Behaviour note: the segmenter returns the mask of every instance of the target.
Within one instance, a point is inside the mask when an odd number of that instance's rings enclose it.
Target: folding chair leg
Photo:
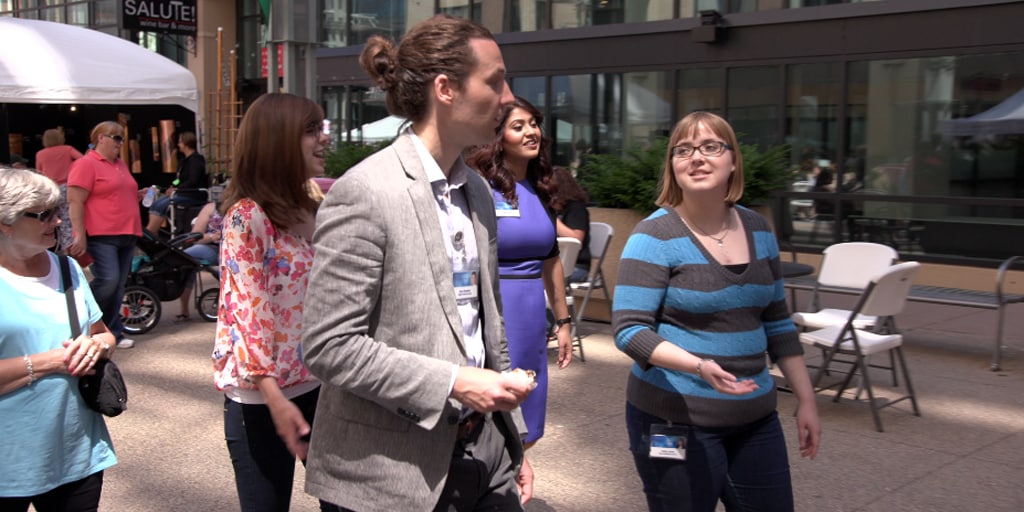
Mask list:
[[[867,392],[870,406],[876,428],[878,432],[884,432],[879,412],[880,407],[877,406],[873,390],[867,370],[864,357],[859,353],[857,356],[858,363],[861,367],[861,374],[864,387]]]
[[[906,363],[904,355],[902,351],[902,347],[897,347],[892,351],[896,352],[896,357],[898,358],[903,375],[908,395],[912,404],[913,412],[915,416],[920,416],[918,405],[916,399],[916,395],[913,389]]]

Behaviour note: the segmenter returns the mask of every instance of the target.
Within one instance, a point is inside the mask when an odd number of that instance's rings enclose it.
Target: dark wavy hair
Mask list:
[[[544,118],[539,109],[523,98],[516,96],[514,102],[505,108],[501,121],[495,132],[495,137],[492,143],[472,149],[466,159],[467,163],[474,168],[489,182],[493,189],[499,191],[506,200],[513,204],[517,203],[517,195],[515,191],[515,178],[512,172],[507,166],[503,152],[503,140],[506,124],[512,111],[517,108],[523,109],[536,119],[538,126],[542,126]],[[552,200],[557,194],[557,187],[548,155],[551,142],[542,132],[538,156],[527,163],[527,178],[536,191],[542,203],[548,208],[552,208]]]
[[[589,199],[588,195],[575,179],[568,168],[561,166],[555,166],[553,169],[553,178],[557,188],[552,197],[550,207],[556,212],[561,212],[569,202],[578,202],[587,203]]]

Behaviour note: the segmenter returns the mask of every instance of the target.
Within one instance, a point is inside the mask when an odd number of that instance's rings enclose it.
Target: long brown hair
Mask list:
[[[428,19],[416,25],[404,35],[397,47],[392,40],[376,35],[370,37],[360,56],[359,63],[376,85],[386,92],[386,102],[389,113],[417,122],[423,120],[428,108],[428,90],[436,76],[443,74],[458,85],[470,74],[477,63],[476,58],[470,43],[471,39],[494,39],[492,33],[484,27],[467,19],[441,14]]]
[[[473,167],[510,203],[516,203],[518,198],[515,189],[516,182],[512,171],[508,168],[503,152],[503,141],[506,125],[512,111],[517,108],[523,109],[535,118],[538,126],[543,126],[543,116],[537,108],[525,99],[516,96],[514,102],[505,108],[501,121],[495,132],[495,138],[491,143],[472,149],[465,161]],[[548,149],[552,141],[542,134],[540,140],[538,156],[530,160],[527,165],[527,179],[536,191],[542,203],[547,207],[552,208],[551,202],[557,191],[557,186],[553,177],[553,171],[548,158]]]
[[[252,199],[260,206],[276,228],[286,229],[302,221],[304,211],[315,212],[317,205],[308,192],[306,163],[301,150],[301,141],[304,134],[322,129],[324,114],[321,108],[309,99],[285,93],[270,93],[260,97],[251,105],[242,120],[236,140],[230,181],[222,197],[221,211],[225,212],[242,198]]]

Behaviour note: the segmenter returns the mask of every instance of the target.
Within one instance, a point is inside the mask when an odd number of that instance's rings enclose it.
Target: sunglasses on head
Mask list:
[[[123,136],[119,135],[103,135],[109,138],[118,143],[122,143],[125,141],[124,140]]]
[[[53,208],[40,212],[29,212],[27,211],[22,213],[22,216],[32,218],[44,223],[51,221],[57,213],[57,208]]]

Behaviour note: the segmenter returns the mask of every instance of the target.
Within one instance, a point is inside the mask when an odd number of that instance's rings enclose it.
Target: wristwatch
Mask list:
[[[572,323],[572,318],[570,317],[564,317],[566,318],[557,319],[555,322],[555,328],[557,329],[564,325],[568,325]]]

